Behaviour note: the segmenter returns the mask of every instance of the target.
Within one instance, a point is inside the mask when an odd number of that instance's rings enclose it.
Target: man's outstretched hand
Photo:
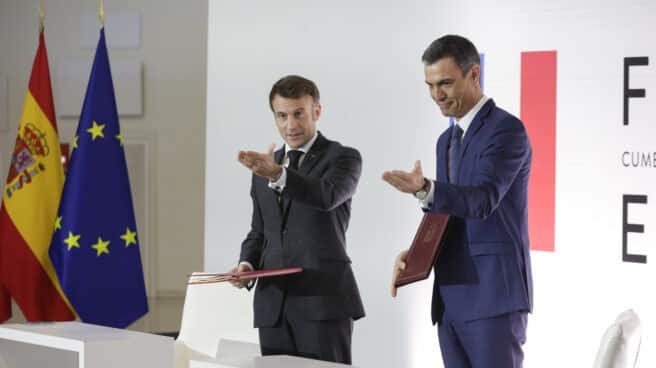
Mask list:
[[[404,193],[414,193],[422,189],[424,185],[424,178],[421,166],[421,162],[417,160],[412,171],[408,172],[400,170],[384,171],[382,179],[398,190]]]
[[[256,175],[267,178],[272,181],[278,180],[282,172],[282,166],[276,163],[274,159],[274,154],[275,144],[272,144],[266,153],[262,153],[254,151],[239,151],[238,156],[238,161],[253,172]]]

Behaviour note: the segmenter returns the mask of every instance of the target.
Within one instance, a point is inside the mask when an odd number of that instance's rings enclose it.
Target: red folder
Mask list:
[[[236,280],[248,280],[256,278],[278,276],[303,272],[303,268],[297,267],[289,268],[269,269],[252,271],[242,272],[214,273],[196,273],[189,276],[189,285],[222,282]]]
[[[446,232],[449,219],[449,215],[445,214],[427,212],[422,219],[406,258],[406,268],[402,270],[395,283],[396,288],[402,286],[418,281],[426,279],[429,275],[439,255]]]

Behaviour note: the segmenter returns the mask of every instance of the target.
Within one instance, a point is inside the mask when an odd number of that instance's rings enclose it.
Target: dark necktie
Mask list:
[[[303,154],[303,152],[299,150],[291,150],[287,152],[288,161],[289,159],[287,168],[295,171],[298,170],[299,163],[300,159]],[[289,204],[290,200],[281,196],[280,199],[281,210],[285,212]]]
[[[288,168],[295,170],[298,170],[298,165],[303,152],[299,150],[290,150],[287,154],[289,161]]]
[[[449,182],[453,183],[456,181],[459,157],[460,157],[461,139],[463,134],[463,130],[459,125],[455,124],[452,129],[452,131],[448,153],[448,166]]]

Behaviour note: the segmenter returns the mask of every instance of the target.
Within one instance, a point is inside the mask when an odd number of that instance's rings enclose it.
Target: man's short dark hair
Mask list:
[[[422,56],[422,60],[425,65],[431,65],[445,58],[451,57],[465,75],[474,65],[480,65],[480,57],[476,48],[472,42],[462,36],[454,35],[445,35],[432,42],[424,52]]]
[[[314,103],[318,103],[320,98],[319,91],[315,83],[308,79],[297,75],[289,75],[282,78],[275,83],[272,88],[269,95],[269,104],[272,111],[273,111],[272,101],[276,95],[286,98],[298,99],[308,95],[312,97]]]

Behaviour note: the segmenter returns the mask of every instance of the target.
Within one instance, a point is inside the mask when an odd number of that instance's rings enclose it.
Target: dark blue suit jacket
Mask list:
[[[433,324],[444,319],[455,320],[472,320],[490,317],[516,311],[530,311],[532,307],[532,281],[529,251],[527,193],[532,154],[530,143],[523,124],[519,119],[501,109],[490,99],[485,103],[468,128],[463,139],[457,175],[452,184],[447,181],[447,154],[452,128],[447,129],[438,139],[436,150],[437,156],[437,171],[435,184],[435,195],[431,211],[451,214],[451,219],[443,250],[436,264],[432,311]]]

